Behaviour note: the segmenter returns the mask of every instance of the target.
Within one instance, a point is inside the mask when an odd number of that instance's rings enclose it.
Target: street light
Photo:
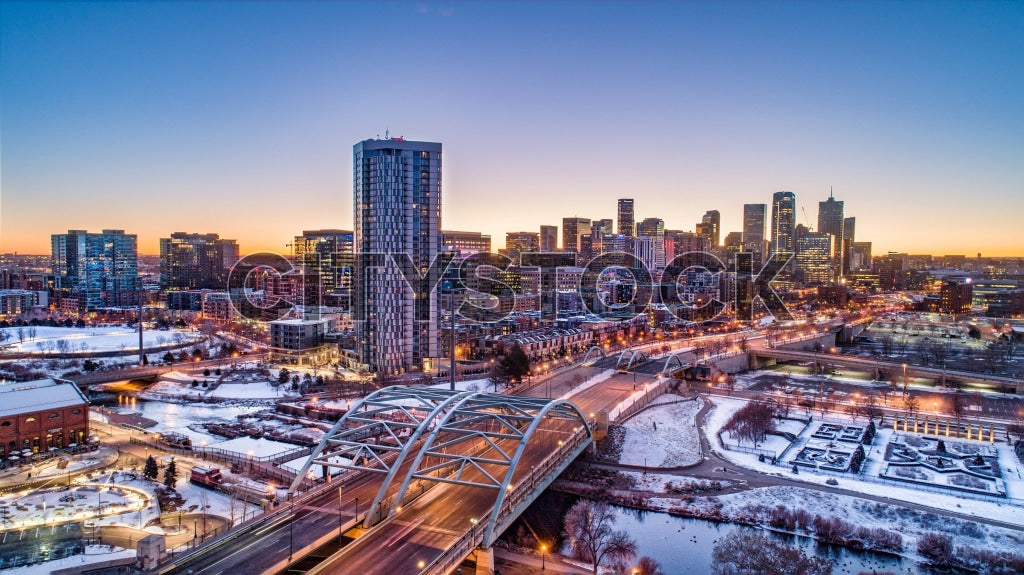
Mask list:
[[[546,544],[541,544],[542,558],[542,571],[547,569],[546,568],[546,553],[548,548]]]

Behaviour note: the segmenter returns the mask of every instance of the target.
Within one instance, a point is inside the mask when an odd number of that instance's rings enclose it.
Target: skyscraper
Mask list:
[[[319,302],[329,305],[338,305],[347,309],[350,304],[354,258],[353,248],[354,236],[353,232],[348,230],[325,229],[323,230],[307,230],[293,239],[293,248],[296,262],[303,266],[305,283],[303,303],[307,305],[315,305]]]
[[[547,253],[553,252],[557,250],[557,238],[558,230],[557,226],[547,225],[540,225],[540,251]]]
[[[773,195],[771,228],[771,240],[770,253],[782,252],[793,253],[795,246],[794,238],[796,222],[796,214],[795,193],[787,191],[780,191]]]
[[[765,241],[765,226],[766,204],[745,204],[743,214],[742,250],[752,254],[755,267],[759,268],[764,261]]]
[[[835,237],[830,234],[818,232],[809,232],[797,238],[797,252],[796,259],[797,273],[805,285],[818,285],[831,283],[835,279],[834,268],[834,255]]]
[[[513,260],[515,265],[519,265],[520,259],[520,254],[538,252],[540,247],[539,242],[539,234],[535,232],[506,232],[506,255]]]
[[[720,232],[721,228],[720,221],[720,212],[716,210],[710,210],[705,213],[700,224],[697,225],[697,233],[703,235],[709,239],[712,249],[714,249],[720,246]]]
[[[636,226],[637,238],[651,238],[653,242],[650,249],[652,254],[650,267],[662,267],[666,264],[664,220],[658,218],[646,218]]]
[[[218,234],[205,234],[174,232],[170,238],[160,238],[160,285],[163,290],[215,289],[222,290],[227,288],[227,277],[230,267],[238,260],[238,247],[234,240],[220,239]]]
[[[834,239],[834,263],[836,275],[841,275],[840,271],[842,264],[842,251],[844,243],[844,203],[841,201],[836,201],[830,191],[830,197],[825,201],[819,202],[818,219],[818,232],[832,235]]]
[[[100,233],[89,233],[84,230],[70,230],[65,234],[52,234],[51,239],[52,254],[51,258],[55,290],[62,301],[61,306],[67,309],[74,308],[81,313],[104,307],[137,305],[140,287],[138,277],[137,248],[137,237],[133,234],[125,234],[123,230],[104,230]]]
[[[856,217],[845,217],[843,225],[842,265],[842,274],[845,275],[851,270],[852,262],[852,255],[853,245],[855,241],[855,237]]]
[[[622,235],[628,237],[634,237],[634,200],[630,198],[618,199],[618,209],[617,213],[618,221],[618,235]]]
[[[366,140],[353,145],[354,176],[353,191],[354,248],[357,254],[355,274],[354,305],[356,324],[356,349],[362,366],[374,372],[399,373],[422,368],[427,359],[439,356],[438,334],[438,295],[432,282],[443,270],[430,267],[441,248],[441,144],[392,138],[384,140]],[[372,266],[362,259],[369,254],[394,254],[385,262],[378,261]],[[433,269],[437,271],[420,281],[417,273]]]
[[[580,249],[580,236],[591,234],[591,222],[590,218],[572,217],[563,218],[563,235],[562,239],[564,251],[574,251],[579,253]]]

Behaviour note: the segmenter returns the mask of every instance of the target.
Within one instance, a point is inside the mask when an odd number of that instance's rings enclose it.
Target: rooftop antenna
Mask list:
[[[385,140],[389,139],[389,131],[390,130],[386,129]]]
[[[833,189],[831,185],[830,188],[830,199],[833,199]]]

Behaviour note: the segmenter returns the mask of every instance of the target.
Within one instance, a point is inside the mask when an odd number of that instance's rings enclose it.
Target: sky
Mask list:
[[[856,240],[873,242],[873,250],[941,254],[1024,255],[1024,15],[1023,2],[483,2],[479,3],[221,2],[16,3],[0,1],[0,252],[49,253],[50,235],[72,229],[119,229],[138,234],[140,253],[158,253],[158,239],[175,231],[211,233],[238,240],[242,254],[265,250],[288,253],[287,243],[304,229],[352,227],[352,145],[384,134],[443,143],[442,228],[488,232],[500,248],[508,231],[532,231],[568,216],[616,218],[616,198],[635,198],[637,219],[660,216],[668,229],[692,230],[706,210],[722,212],[722,234],[741,230],[743,203],[770,203],[773,192],[789,189],[797,195],[798,222],[816,226],[818,203],[833,193],[857,219]]]

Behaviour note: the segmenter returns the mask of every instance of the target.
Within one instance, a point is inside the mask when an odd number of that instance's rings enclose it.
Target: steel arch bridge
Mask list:
[[[689,350],[682,350],[673,352],[667,357],[664,365],[661,371],[667,374],[670,363],[674,360],[680,369],[684,369],[690,366],[688,364],[683,362],[678,356],[684,354],[692,354],[694,358],[693,362],[696,366],[696,352]]]
[[[585,364],[591,359],[591,353],[596,352],[603,358],[607,357],[605,350],[600,346],[593,346],[589,348],[583,359],[582,363]]]
[[[384,478],[365,518],[368,527],[378,523],[389,515],[409,497],[413,482],[440,482],[496,490],[496,501],[483,538],[489,545],[507,525],[506,498],[510,491],[531,474],[535,469],[521,469],[519,463],[527,456],[561,458],[553,463],[546,460],[550,481],[589,445],[591,438],[590,424],[578,407],[566,400],[512,396],[490,393],[395,386],[378,390],[352,406],[324,437],[309,457],[288,490],[293,494],[313,465],[382,474]],[[389,497],[401,469],[411,453],[414,457],[412,464],[402,476],[400,487]]]
[[[616,369],[620,366],[627,355],[629,356],[626,365],[626,369],[632,368],[638,356],[643,361],[648,361],[648,356],[642,351],[635,351],[627,349],[621,352],[616,362]]]

